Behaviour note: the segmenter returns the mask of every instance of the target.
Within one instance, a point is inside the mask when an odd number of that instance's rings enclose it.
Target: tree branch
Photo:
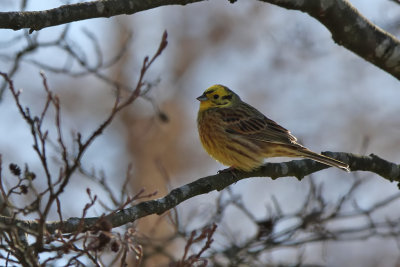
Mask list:
[[[88,19],[104,17],[108,18],[114,16],[124,14],[133,14],[142,11],[162,6],[171,5],[185,5],[191,3],[203,1],[204,0],[150,0],[146,1],[140,0],[104,0],[100,1],[94,1],[65,5],[56,8],[40,11],[6,12],[0,12],[0,28],[19,30],[25,28],[30,28],[30,32],[37,31],[49,27]]]
[[[312,1],[294,0],[259,0],[289,9],[298,10],[309,14],[320,22],[331,32],[333,40],[339,45],[343,46],[373,64],[394,76],[395,78],[400,79],[400,41],[389,33],[376,26],[361,14],[346,0],[316,0]],[[94,1],[61,6],[57,8],[40,11],[6,12],[0,12],[0,28],[12,29],[17,30],[25,28],[30,28],[30,32],[40,30],[44,28],[92,18],[109,17],[124,14],[133,14],[142,11],[158,7],[169,5],[184,5],[192,3],[204,1],[205,0],[150,0],[146,1],[140,0],[104,0],[102,1]]]
[[[400,79],[400,41],[394,36],[375,25],[361,14],[348,0],[324,0],[314,1],[292,0],[258,0],[283,7],[288,9],[299,10],[308,14],[316,19],[320,22],[331,32],[333,40],[339,45],[343,46],[378,67],[394,76],[395,78]]]
[[[201,178],[195,181],[172,190],[169,194],[161,198],[142,202],[129,208],[123,209],[106,216],[87,218],[82,219],[74,217],[62,222],[58,221],[46,223],[46,229],[49,233],[53,233],[59,230],[63,233],[72,233],[80,229],[84,231],[91,230],[100,221],[107,220],[114,227],[118,227],[146,216],[154,214],[161,214],[175,207],[182,202],[195,196],[208,193],[215,190],[219,191],[243,179],[254,177],[269,177],[274,180],[281,177],[294,176],[300,181],[307,175],[330,167],[329,166],[307,159],[278,163],[267,163],[260,168],[251,172],[243,172],[235,171],[234,174],[226,172]],[[340,152],[325,152],[324,154],[350,164],[351,171],[368,171],[377,174],[391,182],[395,181],[400,183],[400,165],[395,164],[385,160],[373,154],[366,156]],[[7,225],[15,224],[24,229],[29,229],[29,231],[36,231],[38,227],[37,221],[19,220],[4,216],[0,216],[0,223]],[[347,175],[344,171],[342,175]]]

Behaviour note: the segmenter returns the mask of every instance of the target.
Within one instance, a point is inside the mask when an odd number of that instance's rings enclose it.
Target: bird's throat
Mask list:
[[[207,110],[213,106],[212,102],[210,101],[201,101],[200,103],[199,112],[201,112]]]

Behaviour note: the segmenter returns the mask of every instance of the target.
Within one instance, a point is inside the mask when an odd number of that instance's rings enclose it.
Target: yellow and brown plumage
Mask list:
[[[269,119],[256,109],[248,104],[242,101],[239,96],[225,86],[219,85],[214,85],[207,89],[201,96],[197,98],[200,102],[200,106],[197,120],[199,135],[204,148],[216,160],[225,165],[244,171],[250,171],[262,165],[264,159],[271,157],[300,157],[307,158],[348,171],[350,166],[342,162],[334,159],[311,151],[298,143],[296,138],[286,129]]]

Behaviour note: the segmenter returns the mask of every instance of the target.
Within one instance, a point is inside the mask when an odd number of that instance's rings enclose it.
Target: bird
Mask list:
[[[200,101],[197,119],[198,132],[202,144],[207,153],[217,161],[226,166],[230,166],[227,170],[236,170],[248,172],[259,168],[264,162],[264,158],[279,157],[293,157],[308,158],[326,165],[335,167],[348,172],[350,171],[349,165],[336,159],[313,152],[299,143],[296,137],[292,135],[290,131],[281,126],[274,121],[268,118],[255,108],[241,100],[237,94],[224,85],[217,84],[212,86],[205,90],[203,94],[196,99]]]

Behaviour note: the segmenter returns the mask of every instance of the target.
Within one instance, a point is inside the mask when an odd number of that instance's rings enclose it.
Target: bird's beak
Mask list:
[[[200,96],[196,98],[196,99],[200,101],[204,101],[208,100],[207,96],[203,94],[203,95]]]

